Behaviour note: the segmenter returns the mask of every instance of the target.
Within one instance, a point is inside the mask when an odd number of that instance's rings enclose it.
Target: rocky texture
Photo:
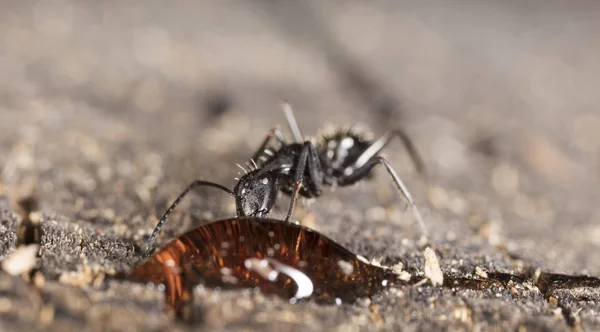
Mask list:
[[[290,2],[257,0],[215,5],[208,2],[164,3],[118,2],[34,4],[26,1],[0,3],[0,198],[0,257],[19,244],[40,243],[38,264],[28,275],[10,276],[0,271],[0,325],[5,330],[68,329],[105,330],[188,329],[199,326],[209,329],[370,330],[375,328],[412,330],[441,329],[599,329],[596,281],[581,285],[581,278],[568,277],[561,287],[548,286],[545,273],[600,276],[600,234],[598,210],[600,106],[600,58],[594,41],[600,26],[600,7],[593,1],[577,4],[548,1],[475,3],[411,2]],[[194,322],[175,321],[160,291],[117,279],[141,259],[140,248],[167,205],[194,178],[210,179],[232,187],[238,164],[246,161],[271,126],[285,123],[277,104],[284,98],[294,106],[304,134],[315,134],[326,122],[342,125],[362,123],[378,134],[394,124],[405,127],[424,157],[430,175],[426,180],[417,177],[399,143],[391,144],[385,153],[413,194],[428,226],[445,280],[482,279],[486,275],[491,282],[470,281],[460,287],[419,284],[424,275],[423,242],[410,214],[405,212],[384,171],[357,188],[338,188],[296,212],[296,218],[359,254],[387,265],[401,264],[416,283],[350,305],[322,306],[311,303],[292,305],[280,299],[247,291],[194,290]],[[234,203],[223,194],[204,189],[174,212],[157,245],[202,223],[234,214]],[[283,197],[273,217],[282,217],[287,201]]]
[[[11,252],[15,250],[17,242],[17,234],[18,216],[14,213],[5,210],[5,211],[0,212],[0,260],[6,258]]]

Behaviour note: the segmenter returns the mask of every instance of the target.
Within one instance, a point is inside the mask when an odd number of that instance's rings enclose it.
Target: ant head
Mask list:
[[[236,202],[236,207],[238,216],[253,216],[261,218],[266,216],[269,212],[274,204],[278,191],[278,187],[279,179],[270,172],[261,172],[261,170],[254,170],[241,177],[234,189],[234,193]]]

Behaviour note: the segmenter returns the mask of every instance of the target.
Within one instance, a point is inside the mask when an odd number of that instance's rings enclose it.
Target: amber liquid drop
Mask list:
[[[233,218],[213,222],[199,227],[175,239],[137,267],[128,278],[136,282],[165,284],[167,302],[178,312],[191,299],[193,287],[199,284],[209,287],[219,287],[223,289],[258,288],[265,294],[275,294],[294,302],[301,299],[313,300],[319,303],[331,303],[350,302],[360,297],[365,297],[393,284],[396,278],[391,271],[372,265],[320,233],[302,226],[272,219],[242,218]]]

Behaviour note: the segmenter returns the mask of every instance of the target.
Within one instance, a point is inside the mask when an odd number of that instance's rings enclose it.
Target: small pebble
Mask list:
[[[488,277],[488,276],[487,272],[482,269],[478,266],[476,267],[475,268],[475,274],[481,277],[482,278],[487,279]]]
[[[391,267],[392,271],[396,274],[400,274],[403,270],[403,264],[402,262],[398,262],[398,263],[394,265]]]
[[[9,274],[15,276],[29,271],[36,266],[36,258],[39,248],[38,244],[33,244],[31,245],[21,246],[16,249],[11,255],[2,262],[2,269]]]

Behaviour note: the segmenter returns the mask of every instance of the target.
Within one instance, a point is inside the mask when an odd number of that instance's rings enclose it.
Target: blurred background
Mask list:
[[[34,196],[38,210],[99,227],[140,244],[166,206],[193,178],[209,179],[231,186],[238,171],[234,163],[246,162],[271,127],[285,123],[278,102],[290,101],[304,134],[316,135],[327,123],[340,126],[361,123],[376,135],[395,125],[404,126],[421,152],[429,169],[429,182],[419,178],[400,144],[394,142],[385,153],[411,189],[435,240],[459,244],[473,235],[514,259],[559,272],[600,274],[600,212],[597,208],[600,167],[600,47],[597,36],[600,29],[600,4],[593,1],[451,1],[311,1],[295,2],[258,0],[218,2],[205,1],[1,2],[0,14],[0,192],[10,209],[23,209],[23,199]],[[383,170],[377,178],[357,190],[329,192],[306,209],[314,212],[313,226],[356,250],[371,246],[382,253],[384,245],[366,244],[363,229],[375,238],[387,236],[369,228],[390,220],[400,234],[388,239],[418,238],[418,229],[409,217],[389,208],[395,192]],[[204,221],[231,214],[234,206],[224,197],[212,194],[182,210],[179,220],[168,226],[163,241],[198,222],[184,216],[191,213]],[[362,222],[354,225],[353,237],[341,235],[350,203]]]

